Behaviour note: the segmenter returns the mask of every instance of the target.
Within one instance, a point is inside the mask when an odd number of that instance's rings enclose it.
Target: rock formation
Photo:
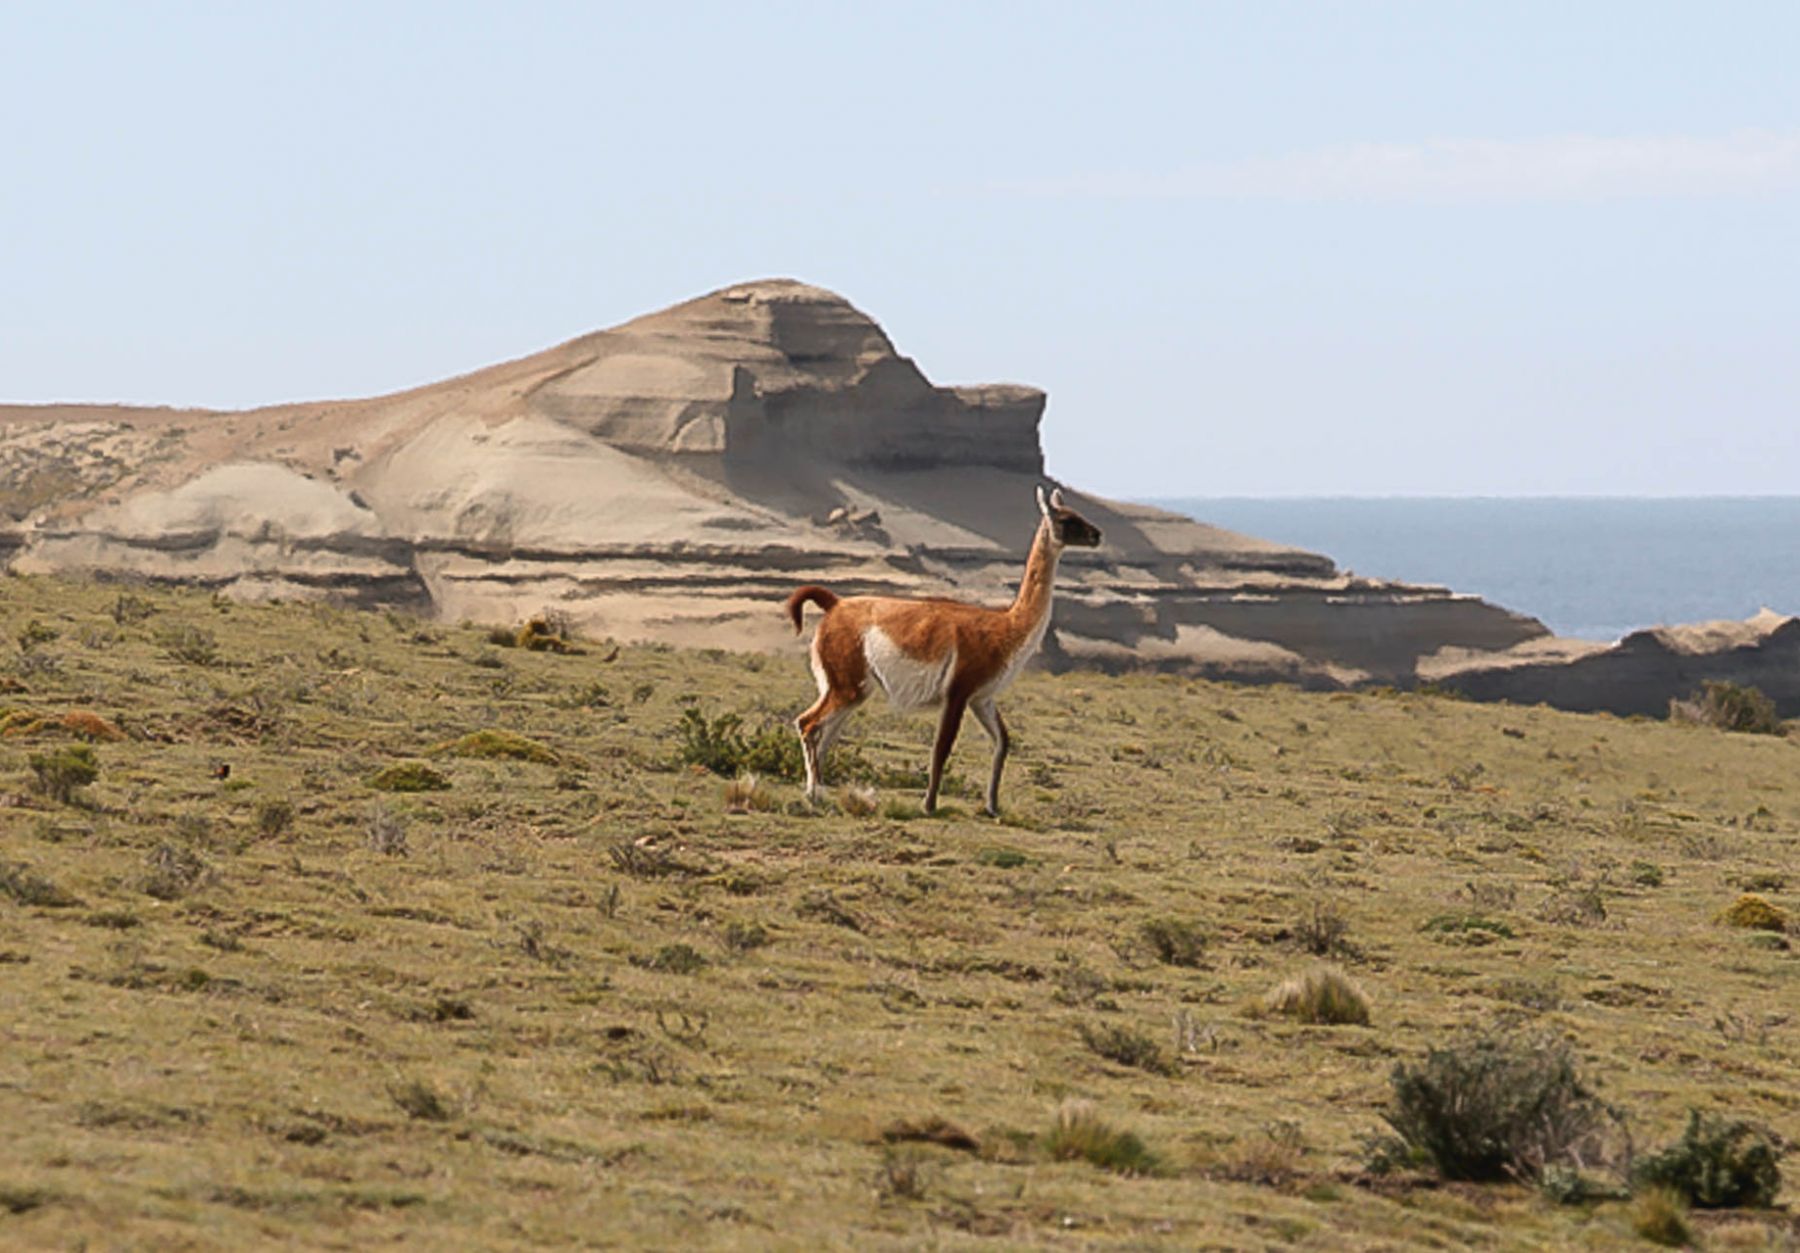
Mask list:
[[[937,387],[863,314],[837,295],[789,280],[734,286],[513,362],[393,396],[225,413],[95,406],[0,407],[0,554],[16,572],[97,572],[207,584],[243,597],[296,596],[396,605],[455,619],[513,621],[551,605],[593,634],[763,650],[799,649],[778,607],[793,584],[818,581],[850,593],[944,594],[994,603],[1009,598],[1035,527],[1044,393],[1025,386]],[[1463,594],[1342,575],[1327,558],[1215,528],[1153,508],[1093,499],[1066,485],[1076,506],[1106,531],[1104,548],[1067,557],[1048,664],[1161,669],[1322,685],[1412,681],[1418,658],[1449,648],[1493,653],[1546,636],[1541,624]]]

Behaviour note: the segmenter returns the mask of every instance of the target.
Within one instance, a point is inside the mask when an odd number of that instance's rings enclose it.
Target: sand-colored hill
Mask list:
[[[1033,490],[1043,480],[1042,391],[1019,385],[938,387],[864,314],[838,295],[786,279],[733,286],[515,361],[391,396],[223,412],[95,406],[0,407],[0,552],[16,572],[107,572],[213,585],[239,597],[295,596],[402,605],[452,619],[509,621],[554,606],[594,633],[740,648],[794,647],[776,606],[796,581],[820,581],[848,591],[946,594],[989,602],[1008,599],[1035,523]],[[1410,681],[1417,658],[1447,648],[1493,652],[1545,636],[1541,624],[1465,595],[1344,575],[1328,559],[1146,507],[1096,499],[1064,486],[1106,532],[1104,548],[1067,559],[1050,665],[1145,666],[1305,682]]]

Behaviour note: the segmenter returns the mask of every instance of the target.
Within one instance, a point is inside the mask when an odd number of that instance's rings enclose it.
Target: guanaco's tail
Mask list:
[[[786,611],[793,623],[796,634],[803,630],[803,605],[809,601],[816,604],[823,612],[828,613],[839,603],[839,597],[828,589],[818,585],[805,585],[795,590],[786,601]]]

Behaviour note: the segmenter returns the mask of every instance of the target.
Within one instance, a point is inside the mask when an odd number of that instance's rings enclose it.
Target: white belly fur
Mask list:
[[[870,627],[864,636],[863,645],[869,673],[895,707],[905,711],[943,703],[957,658],[953,648],[943,658],[926,661],[909,656],[878,627]]]

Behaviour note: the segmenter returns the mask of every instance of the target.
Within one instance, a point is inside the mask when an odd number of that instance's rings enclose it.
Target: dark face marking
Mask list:
[[[1102,534],[1099,528],[1071,510],[1061,509],[1052,512],[1051,517],[1058,542],[1066,546],[1087,547],[1096,547],[1101,543]]]

